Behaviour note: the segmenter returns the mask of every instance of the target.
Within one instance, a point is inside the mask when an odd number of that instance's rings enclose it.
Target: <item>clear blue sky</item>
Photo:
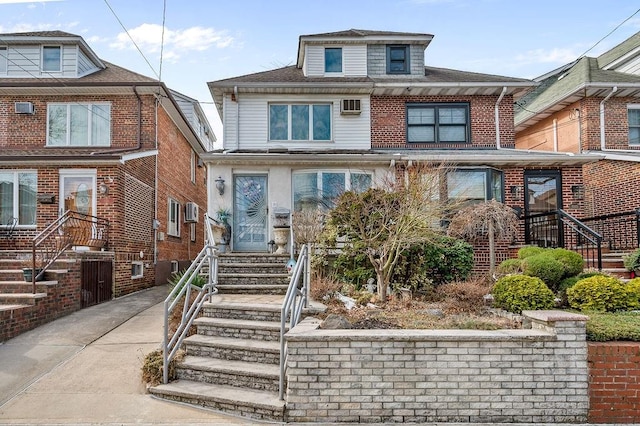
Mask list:
[[[343,30],[351,28],[429,33],[435,35],[425,54],[427,65],[516,77],[533,78],[579,57],[638,10],[640,3],[632,0],[540,0],[533,2],[515,0],[166,0],[162,79],[169,87],[201,101],[218,137],[222,139],[219,122],[206,82],[275,68],[295,63],[299,35]],[[101,58],[153,78],[159,73],[164,0],[50,0],[46,1],[0,0],[0,33],[24,31],[62,30],[83,36]],[[599,43],[588,55],[597,56],[640,30],[640,12]],[[124,30],[122,24],[134,39],[143,53],[138,52]]]

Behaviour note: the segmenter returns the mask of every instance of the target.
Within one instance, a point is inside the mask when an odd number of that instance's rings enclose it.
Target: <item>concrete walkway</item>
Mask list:
[[[169,290],[167,286],[159,286],[79,311],[16,337],[0,345],[0,424],[97,424],[138,425],[145,424],[186,425],[251,424],[244,420],[206,410],[154,399],[146,391],[146,387],[141,378],[141,368],[145,355],[161,346],[163,324],[162,303]]]

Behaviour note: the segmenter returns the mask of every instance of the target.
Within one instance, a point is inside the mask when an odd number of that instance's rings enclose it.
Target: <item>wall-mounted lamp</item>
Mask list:
[[[225,184],[225,180],[220,176],[216,179],[215,180],[215,186],[221,196],[224,194]]]
[[[107,195],[109,191],[109,187],[105,184],[101,184],[98,188],[100,194],[105,195]]]
[[[268,247],[269,253],[274,253],[276,244],[274,240],[271,240],[267,243]]]
[[[522,186],[514,185],[510,187],[510,189],[511,195],[514,200],[521,200],[522,192]]]
[[[582,185],[575,185],[571,186],[571,189],[574,199],[579,200],[584,198],[584,186]]]

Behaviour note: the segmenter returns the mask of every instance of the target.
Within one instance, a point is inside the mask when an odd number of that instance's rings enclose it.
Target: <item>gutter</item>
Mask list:
[[[499,105],[501,102],[508,89],[507,86],[504,86],[500,95],[499,96],[498,100],[497,100],[494,108],[495,118],[496,140],[496,147],[497,149],[501,149],[500,129],[499,120]]]
[[[611,96],[617,92],[618,88],[617,86],[613,86],[612,91],[601,101],[599,106],[600,110],[600,147],[602,151],[606,151],[605,136],[605,113],[604,104]]]

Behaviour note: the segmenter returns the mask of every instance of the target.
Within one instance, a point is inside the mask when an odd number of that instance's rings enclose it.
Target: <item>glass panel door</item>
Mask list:
[[[267,200],[267,175],[234,175],[234,182],[233,238],[233,251],[262,252],[267,251],[268,247],[267,242],[268,205]]]
[[[74,211],[88,215],[95,216],[96,202],[95,193],[96,195],[96,177],[95,173],[85,171],[83,172],[60,172],[60,215],[69,210]]]
[[[526,222],[527,227],[526,232],[527,238],[527,243],[535,244],[546,247],[557,247],[562,246],[562,229],[558,225],[558,216],[557,211],[562,208],[561,187],[561,177],[559,172],[555,171],[547,171],[543,172],[525,172],[525,214],[528,218]]]

